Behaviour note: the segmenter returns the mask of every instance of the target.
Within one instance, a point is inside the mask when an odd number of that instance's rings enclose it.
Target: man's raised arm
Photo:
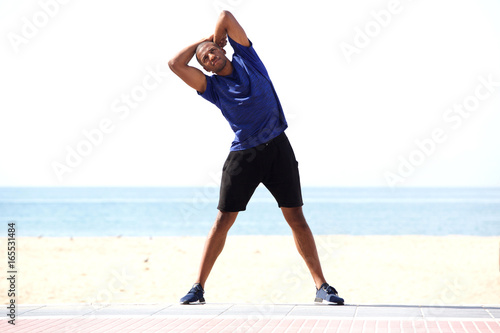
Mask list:
[[[232,14],[228,11],[222,11],[216,24],[215,30],[215,34],[207,38],[201,40],[187,47],[182,50],[168,62],[170,69],[188,85],[201,93],[205,92],[207,83],[204,73],[198,69],[189,65],[189,63],[195,54],[198,45],[204,42],[213,42],[218,45],[221,49],[226,45],[227,39],[226,37],[229,36],[237,43],[244,46],[250,46],[250,43],[244,30]]]
[[[247,47],[251,45],[244,30],[233,15],[228,11],[224,10],[221,13],[217,22],[214,37],[214,42],[222,48],[225,44],[227,34],[232,39],[239,44]]]
[[[182,50],[168,62],[169,68],[187,84],[202,94],[205,91],[207,83],[206,78],[202,71],[194,67],[188,65],[191,60],[195,54],[198,45],[204,42],[209,41],[213,41],[213,35],[209,37],[201,40],[187,47]]]

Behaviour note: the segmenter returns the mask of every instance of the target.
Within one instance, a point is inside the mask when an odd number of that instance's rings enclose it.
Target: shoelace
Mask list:
[[[190,293],[196,294],[198,292],[202,292],[203,294],[203,290],[200,288],[198,287],[200,286],[196,286],[192,288],[189,292]]]
[[[326,290],[327,294],[331,294],[333,293],[334,295],[338,295],[338,293],[335,288],[331,287],[333,286],[328,286],[328,288]]]

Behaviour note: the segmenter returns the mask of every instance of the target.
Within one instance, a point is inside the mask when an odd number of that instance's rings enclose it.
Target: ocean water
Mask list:
[[[16,221],[17,237],[29,236],[35,237],[130,236],[206,236],[217,214],[218,189],[213,187],[187,188],[154,187],[150,188],[122,187],[112,188],[86,187],[79,188],[0,188],[0,220],[4,221],[5,235],[8,221]],[[314,234],[321,235],[345,234],[350,235],[461,235],[500,236],[500,188],[308,188],[303,190],[305,216]],[[246,211],[240,213],[229,234],[235,235],[292,235],[273,197],[263,187],[259,187],[250,202]]]

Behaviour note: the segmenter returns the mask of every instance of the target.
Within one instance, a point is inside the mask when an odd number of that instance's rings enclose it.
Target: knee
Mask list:
[[[212,228],[213,232],[220,232],[227,233],[233,224],[235,220],[237,213],[231,212],[227,212],[219,211],[214,224]]]
[[[301,206],[297,208],[291,208],[283,209],[284,216],[287,222],[293,230],[294,229],[307,229],[309,228],[306,220],[302,212]]]
[[[298,218],[296,219],[287,220],[288,223],[292,230],[300,232],[305,231],[310,229],[306,220],[302,218]]]

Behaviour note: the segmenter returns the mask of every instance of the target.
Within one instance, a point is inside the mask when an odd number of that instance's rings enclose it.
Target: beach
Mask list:
[[[350,304],[464,305],[500,304],[499,237],[459,236],[357,236],[336,235],[315,237],[325,277]],[[195,279],[205,237],[77,237],[73,238],[41,237],[18,237],[17,241],[17,303],[25,304],[90,303],[94,304],[123,303],[175,303],[189,290]],[[244,236],[230,235],[205,287],[205,299],[211,303],[313,303],[316,288],[291,236]],[[2,304],[7,304],[9,300],[6,292],[1,292],[0,297]],[[8,260],[4,250],[0,256],[3,268]],[[0,248],[7,249],[6,238],[1,238]],[[8,277],[5,267],[0,273],[3,281]]]

